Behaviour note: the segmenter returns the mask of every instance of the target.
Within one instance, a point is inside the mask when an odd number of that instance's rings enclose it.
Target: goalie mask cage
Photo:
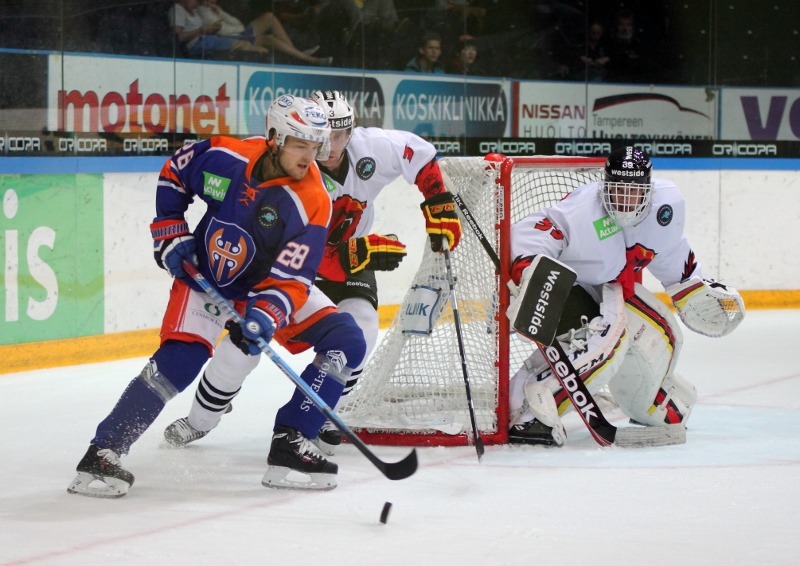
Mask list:
[[[449,190],[460,195],[488,241],[500,258],[502,273],[497,273],[494,264],[462,214],[463,239],[451,255],[471,392],[479,434],[485,444],[507,443],[509,419],[508,394],[509,378],[534,351],[531,343],[511,335],[505,312],[509,304],[510,226],[534,211],[556,203],[576,187],[601,179],[605,159],[572,157],[510,157],[494,154],[484,157],[450,157],[439,160],[440,169],[450,178]],[[378,444],[447,446],[467,444],[472,430],[443,256],[426,246],[423,259],[401,307],[354,389],[342,401],[337,413],[366,443]],[[438,301],[431,311],[430,333],[410,333],[405,330],[408,316],[421,310],[414,287],[427,288],[438,294]]]

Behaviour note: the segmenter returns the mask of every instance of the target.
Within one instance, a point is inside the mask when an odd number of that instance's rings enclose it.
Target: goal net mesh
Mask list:
[[[400,309],[351,393],[342,399],[338,412],[346,423],[369,441],[393,444],[465,444],[471,429],[465,383],[443,256],[426,248],[424,257]],[[496,272],[494,264],[476,236],[462,216],[463,234],[460,244],[450,253],[466,360],[466,366],[478,429],[485,443],[505,442],[507,431],[507,391],[509,366],[512,374],[533,351],[532,345],[510,336],[503,306],[509,304],[505,278]],[[491,246],[503,258],[508,258],[508,232],[510,225],[536,210],[555,203],[578,186],[599,179],[598,160],[587,160],[586,167],[577,166],[579,158],[506,158],[499,161],[490,161],[480,157],[444,158],[438,163],[453,185],[448,188],[461,197]],[[430,316],[431,322],[428,329],[409,331],[408,318],[421,310]],[[439,295],[433,306],[421,307],[417,288],[427,289],[428,297]]]

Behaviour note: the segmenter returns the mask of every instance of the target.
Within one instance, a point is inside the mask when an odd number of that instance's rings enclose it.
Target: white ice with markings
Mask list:
[[[344,446],[334,460],[340,465],[339,487],[331,492],[309,493],[278,491],[261,487],[274,413],[291,394],[292,384],[265,357],[216,431],[185,449],[162,448],[163,428],[188,412],[195,386],[175,398],[122,462],[137,478],[128,496],[117,500],[92,499],[65,493],[96,426],[144,364],[145,358],[0,376],[0,433],[2,440],[0,486],[0,564],[88,565],[157,564],[194,565],[257,564],[330,566],[419,565],[622,565],[795,564],[800,553],[800,376],[797,361],[800,311],[752,311],[734,334],[724,339],[707,339],[687,331],[679,372],[697,387],[701,398],[689,422],[686,445],[643,449],[599,448],[574,415],[565,419],[569,436],[565,448],[489,446],[481,464],[470,447],[419,449],[420,469],[412,478],[395,482],[385,479],[353,446]],[[380,458],[395,461],[407,453],[408,447],[373,447]],[[385,501],[394,503],[386,526],[378,521]],[[298,371],[310,358],[287,356]],[[613,414],[614,425],[627,426],[620,412]]]

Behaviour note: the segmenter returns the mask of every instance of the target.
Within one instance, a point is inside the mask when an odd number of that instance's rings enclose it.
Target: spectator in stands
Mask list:
[[[240,20],[224,11],[218,4],[216,0],[201,0],[201,4],[197,10],[206,26],[214,26],[219,22],[220,28],[215,34],[222,37],[234,39],[230,48],[267,53],[272,49],[282,52],[310,65],[330,66],[332,62],[332,57],[319,58],[299,50],[295,47],[278,19],[270,12],[265,12],[255,19],[246,27]]]
[[[647,82],[653,79],[653,66],[639,39],[636,35],[634,14],[631,10],[623,9],[618,12],[615,19],[615,34],[609,48],[608,76],[609,80],[619,82]]]
[[[338,60],[346,50],[347,44],[352,40],[361,21],[361,12],[354,0],[271,0],[274,12],[297,47],[306,50],[319,49],[321,53],[332,54]]]
[[[478,55],[477,43],[473,37],[469,35],[464,35],[459,38],[456,53],[447,68],[447,72],[452,74],[473,75],[484,75],[485,73],[480,64],[476,62]]]
[[[565,79],[593,82],[604,81],[607,73],[607,66],[609,62],[608,47],[603,37],[604,29],[602,23],[596,22],[589,27],[588,35],[585,42],[578,45],[568,46],[562,50],[558,74]]]
[[[222,28],[221,22],[206,26],[197,10],[199,6],[199,0],[178,0],[170,9],[168,15],[170,24],[185,50],[187,55],[191,57],[202,57],[207,51],[217,51],[230,50],[234,42],[234,38],[224,38],[215,34]]]
[[[418,46],[418,55],[413,58],[406,64],[405,71],[410,72],[414,72],[440,74],[444,73],[443,66],[439,60],[441,55],[441,40],[439,35],[432,32],[428,32],[423,35]]]

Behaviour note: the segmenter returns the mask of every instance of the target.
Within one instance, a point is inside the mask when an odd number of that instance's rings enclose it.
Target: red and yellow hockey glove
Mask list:
[[[456,210],[456,205],[450,192],[442,192],[427,199],[420,205],[426,220],[426,230],[430,236],[431,248],[434,252],[441,251],[441,236],[447,236],[450,249],[455,249],[460,241],[462,233],[461,223]]]
[[[406,254],[406,246],[398,241],[397,237],[392,235],[386,236],[371,234],[363,237],[353,238],[339,244],[339,257],[345,273],[353,274],[365,269],[376,271],[390,271],[396,269]]]

